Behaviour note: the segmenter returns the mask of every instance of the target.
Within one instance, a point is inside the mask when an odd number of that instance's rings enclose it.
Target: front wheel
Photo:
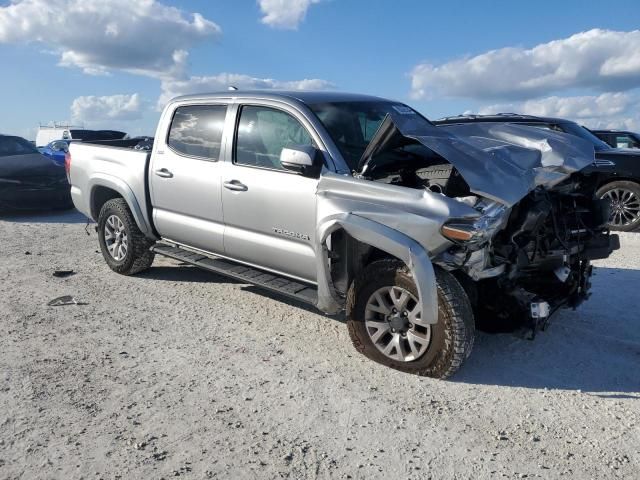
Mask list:
[[[596,193],[597,197],[604,200],[608,200],[611,208],[610,213],[609,225],[613,230],[628,231],[632,231],[640,226],[640,185],[634,182],[626,181],[615,181],[601,187]]]
[[[353,344],[358,351],[374,361],[404,372],[437,378],[446,378],[455,373],[471,352],[474,339],[474,319],[470,303],[466,293],[454,276],[443,270],[436,270],[436,278],[438,298],[438,321],[433,326],[422,321],[422,307],[418,300],[417,288],[409,271],[403,263],[395,260],[382,260],[374,262],[364,269],[348,290],[347,301],[348,330]]]
[[[113,271],[125,275],[132,275],[149,268],[154,260],[154,254],[150,249],[153,242],[145,237],[138,227],[125,200],[121,198],[116,198],[106,202],[101,209],[98,220],[98,229],[99,241],[103,257],[108,265]]]

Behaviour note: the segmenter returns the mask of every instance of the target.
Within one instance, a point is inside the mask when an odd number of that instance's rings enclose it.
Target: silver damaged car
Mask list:
[[[131,275],[150,267],[155,255],[163,255],[309,303],[328,314],[346,314],[349,334],[357,350],[373,360],[402,371],[439,378],[451,376],[471,353],[476,325],[525,325],[535,336],[556,309],[577,306],[589,296],[591,260],[607,257],[620,243],[607,229],[608,204],[595,198],[592,179],[580,171],[594,161],[593,146],[576,137],[532,127],[509,125],[468,125],[452,131],[439,128],[406,104],[371,96],[326,92],[232,92],[175,98],[164,108],[150,152],[136,150],[124,140],[116,147],[73,142],[66,162],[75,206],[96,222],[101,251],[108,265],[117,273]]]

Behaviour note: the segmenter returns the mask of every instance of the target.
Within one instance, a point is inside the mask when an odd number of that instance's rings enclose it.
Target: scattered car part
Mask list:
[[[75,275],[76,272],[72,270],[55,270],[52,275],[55,277],[60,278],[64,278],[69,277],[73,275]]]
[[[66,295],[64,296],[58,297],[52,300],[47,303],[48,306],[58,306],[79,305],[88,305],[84,302],[79,302],[76,298],[70,295]]]

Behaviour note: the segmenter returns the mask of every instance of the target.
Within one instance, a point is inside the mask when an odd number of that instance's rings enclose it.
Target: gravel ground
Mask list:
[[[95,232],[87,237],[82,216],[71,213],[5,217],[0,224],[0,478],[121,479],[138,478],[351,478],[355,479],[490,478],[640,478],[640,317],[636,303],[640,281],[640,234],[623,234],[621,251],[597,265],[592,298],[576,311],[563,311],[533,343],[516,334],[479,334],[471,358],[451,381],[440,381],[399,373],[366,360],[353,351],[344,323],[251,287],[159,257],[150,271],[135,277],[121,277],[110,271],[100,256]],[[82,305],[51,307],[46,302],[61,295],[74,295]],[[68,278],[52,277],[55,269],[73,269],[78,273]]]

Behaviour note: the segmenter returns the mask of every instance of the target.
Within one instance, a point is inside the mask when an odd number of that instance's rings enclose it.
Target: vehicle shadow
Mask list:
[[[640,271],[616,268],[596,268],[593,280],[593,296],[575,311],[563,309],[553,317],[550,325],[533,340],[528,340],[522,332],[493,334],[477,331],[473,353],[460,370],[451,380],[455,382],[543,389],[581,390],[606,398],[640,398],[640,375],[637,370],[640,363],[640,315],[633,308],[636,288],[640,283]],[[138,277],[156,280],[187,282],[242,283],[227,277],[187,265],[155,266]],[[253,285],[241,286],[243,291],[272,299],[314,314],[322,314],[315,308],[307,304]],[[342,315],[327,316],[328,319],[344,323],[346,318]]]
[[[591,298],[575,311],[563,310],[553,317],[547,330],[539,333],[533,341],[526,339],[518,333],[504,334],[488,334],[477,331],[476,342],[472,355],[452,380],[456,382],[520,387],[579,390],[596,393],[603,392],[622,392],[622,395],[601,395],[607,398],[640,398],[640,315],[635,305],[640,277],[640,271],[616,268],[595,268]]]
[[[87,217],[74,208],[66,210],[45,210],[0,212],[0,221],[5,221],[15,223],[23,223],[72,224],[87,224]]]

